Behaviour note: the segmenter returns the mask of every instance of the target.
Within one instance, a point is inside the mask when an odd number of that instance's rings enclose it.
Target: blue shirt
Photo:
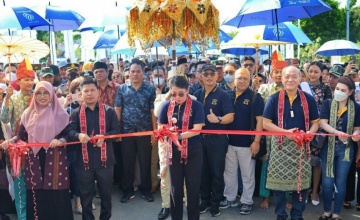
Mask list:
[[[227,125],[218,123],[211,123],[207,120],[206,116],[210,113],[210,109],[212,109],[212,112],[217,116],[223,117],[225,115],[234,113],[233,106],[230,99],[229,95],[223,90],[215,86],[209,93],[205,99],[205,90],[204,88],[196,91],[194,95],[197,99],[197,101],[201,102],[203,105],[205,116],[205,126],[202,128],[205,130],[226,130]]]
[[[188,130],[193,129],[193,125],[196,124],[203,124],[205,123],[204,118],[205,120],[204,112],[203,108],[200,102],[193,100],[192,103],[190,114]],[[182,121],[186,102],[181,105],[175,104],[175,106],[172,118],[174,117],[178,119],[177,120],[176,126],[180,129],[182,129]],[[158,123],[164,124],[168,124],[168,119],[167,114],[170,101],[166,101],[161,107],[158,119]],[[196,134],[196,136],[189,138],[188,141],[189,146],[201,142],[200,136]]]
[[[320,119],[325,119],[330,120],[331,102],[333,101],[330,99],[328,99],[323,102],[320,115]],[[346,111],[339,117],[343,119],[342,120],[341,124],[338,124],[339,127],[341,127],[341,131],[345,133],[347,132],[348,116],[348,111]],[[360,105],[354,101],[355,111],[354,127],[360,127]],[[334,128],[338,130],[340,129]]]
[[[194,94],[196,91],[201,89],[202,88],[199,82],[196,82],[196,83],[191,86],[190,86],[189,90],[189,94],[194,95]]]
[[[142,83],[141,87],[136,91],[130,84],[122,84],[119,88],[116,95],[115,102],[115,107],[122,107],[121,116],[121,133],[127,133],[144,131],[148,131],[152,130],[152,116],[151,112],[154,108],[154,101],[156,96],[154,87],[146,83]]]
[[[283,125],[283,129],[288,129],[297,128],[300,130],[306,131],[305,126],[305,120],[304,113],[300,97],[299,92],[297,92],[297,96],[293,102],[293,106],[290,106],[290,102],[286,93],[285,96],[284,112],[283,121],[284,119]],[[276,125],[278,126],[278,111],[279,91],[269,97],[266,103],[263,115],[264,118],[269,119]],[[308,104],[309,112],[309,117],[310,121],[313,121],[319,119],[319,116],[315,99],[310,95],[304,92]],[[295,117],[291,117],[290,111],[293,111]]]
[[[262,116],[264,108],[264,101],[260,94],[256,93],[256,97],[253,103],[254,96],[254,92],[248,88],[240,95],[236,99],[236,94],[235,90],[231,91],[231,100],[234,106],[235,115],[234,117],[234,121],[227,126],[229,130],[251,130],[251,119],[253,121],[253,129],[256,129],[256,116]],[[229,135],[229,144],[235,146],[246,147],[250,147],[252,140],[252,135]],[[253,108],[253,118],[251,118],[251,112]]]

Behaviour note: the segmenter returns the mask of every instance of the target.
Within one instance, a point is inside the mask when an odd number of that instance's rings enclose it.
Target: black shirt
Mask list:
[[[92,135],[96,135],[100,134],[99,119],[99,108],[98,103],[93,111],[88,107],[86,107],[85,111],[87,126],[87,135],[91,137]],[[106,126],[105,135],[112,135],[120,133],[120,126],[119,121],[113,108],[109,107],[111,106],[104,105],[105,109],[105,120]],[[69,125],[69,133],[68,138],[72,141],[79,141],[78,135],[81,133],[80,126],[80,108],[77,108],[72,112],[71,117],[71,121]],[[89,158],[89,168],[102,168],[101,157],[101,152],[100,147],[95,147],[88,141],[87,147]],[[115,163],[115,160],[113,150],[112,139],[105,139],[106,143],[107,159],[106,167],[111,166]],[[76,157],[76,164],[83,167],[83,158],[81,149],[81,145],[77,145],[76,150],[78,155],[80,155]]]

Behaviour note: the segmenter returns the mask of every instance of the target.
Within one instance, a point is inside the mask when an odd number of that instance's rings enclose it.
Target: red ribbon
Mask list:
[[[7,150],[10,158],[10,162],[13,169],[13,177],[17,178],[18,177],[20,176],[20,171],[21,161],[22,155],[23,155],[27,154],[28,148],[27,143],[20,140],[15,143],[16,144],[11,144]]]
[[[305,132],[301,130],[299,131],[295,131],[294,134],[295,138],[294,140],[297,145],[297,148],[300,149],[304,146],[306,146],[306,144],[310,142],[314,136],[314,134],[305,133]]]
[[[159,140],[162,142],[164,142],[166,137],[170,138],[173,143],[181,150],[182,149],[182,145],[180,144],[177,135],[178,137],[178,133],[176,127],[170,127],[167,125],[162,125],[161,127],[153,132],[155,140]]]

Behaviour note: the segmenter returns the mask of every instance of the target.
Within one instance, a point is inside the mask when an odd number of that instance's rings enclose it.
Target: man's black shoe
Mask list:
[[[142,193],[141,191],[141,196],[145,201],[149,202],[153,202],[154,201],[154,197],[149,193]]]
[[[280,216],[278,215],[276,220],[285,220],[288,219],[282,216]]]
[[[131,199],[135,197],[134,193],[124,193],[124,194],[121,199],[121,203],[126,203]]]
[[[162,208],[158,215],[158,219],[161,220],[163,220],[169,217],[170,213],[170,208]]]

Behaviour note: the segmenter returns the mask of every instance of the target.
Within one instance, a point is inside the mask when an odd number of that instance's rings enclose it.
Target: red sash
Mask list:
[[[100,134],[104,136],[106,128],[105,117],[105,108],[101,102],[98,102],[99,108],[99,120]],[[86,107],[84,103],[80,108],[80,127],[81,133],[87,134],[87,124],[85,112]],[[83,163],[86,170],[89,169],[89,159],[88,155],[87,144],[82,144]],[[106,167],[107,156],[106,147],[106,143],[105,140],[101,146],[101,156],[102,166]],[[96,145],[96,140],[91,140],[93,141],[89,141],[94,145]],[[94,135],[94,129],[91,136],[93,137]]]
[[[278,127],[283,128],[284,116],[285,95],[285,90],[283,89],[279,92],[278,111]],[[310,128],[309,109],[307,101],[303,91],[302,91],[298,89],[299,95],[300,93],[301,104],[303,108],[304,115],[305,121],[305,128],[307,132]],[[282,146],[281,147],[282,141],[282,136],[278,136],[278,149],[281,150]],[[307,154],[309,150],[307,146],[306,150],[307,152]],[[305,144],[308,145],[309,145],[309,143]]]
[[[190,112],[191,111],[192,99],[188,96],[187,98],[185,107],[182,120],[182,129],[183,131],[187,131],[189,126]],[[181,141],[181,144],[182,148],[178,150],[181,150],[181,163],[187,163],[188,147],[188,139],[184,137]],[[175,101],[173,100],[172,100],[169,105],[167,114],[169,127],[173,127],[173,124],[172,119],[175,105]],[[168,145],[169,163],[171,166],[172,162],[172,142],[170,138],[168,138]]]

